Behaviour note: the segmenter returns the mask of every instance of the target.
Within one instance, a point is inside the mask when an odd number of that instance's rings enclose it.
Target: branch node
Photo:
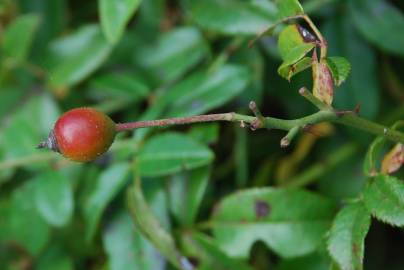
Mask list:
[[[263,125],[262,124],[260,120],[258,119],[256,119],[252,121],[250,125],[250,129],[253,131],[258,130],[256,129],[262,128]]]
[[[249,106],[250,109],[256,117],[256,119],[252,122],[250,128],[252,129],[250,130],[255,130],[261,128],[265,126],[265,119],[258,108],[256,103],[254,101],[250,101]]]

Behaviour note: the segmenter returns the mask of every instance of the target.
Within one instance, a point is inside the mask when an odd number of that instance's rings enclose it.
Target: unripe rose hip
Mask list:
[[[39,148],[48,148],[61,153],[64,156],[74,161],[83,162],[92,161],[107,151],[115,138],[116,132],[115,123],[105,114],[91,108],[77,108],[64,113],[57,121],[47,140],[38,145]]]

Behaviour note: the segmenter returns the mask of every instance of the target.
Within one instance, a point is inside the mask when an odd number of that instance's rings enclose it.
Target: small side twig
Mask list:
[[[280,144],[281,147],[284,148],[288,147],[293,139],[298,133],[300,129],[300,127],[298,126],[294,126],[296,127],[291,128],[288,132],[286,136],[281,139]]]
[[[253,101],[252,100],[249,104],[249,107],[250,109],[256,117],[256,119],[252,122],[250,127],[253,131],[257,129],[262,128],[265,126],[265,119],[259,110],[255,102]]]
[[[299,89],[299,94],[319,109],[322,110],[331,110],[332,108],[326,104],[322,102],[311,93],[306,87],[303,87]]]

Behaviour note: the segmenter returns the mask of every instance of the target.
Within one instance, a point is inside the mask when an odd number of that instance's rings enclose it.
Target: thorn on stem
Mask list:
[[[354,110],[337,111],[335,111],[336,115],[338,116],[342,116],[348,114],[353,114],[358,115],[361,108],[361,104],[359,103],[355,106]]]

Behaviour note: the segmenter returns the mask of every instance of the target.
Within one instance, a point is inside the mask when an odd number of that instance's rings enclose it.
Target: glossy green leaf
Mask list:
[[[10,122],[5,127],[3,131],[3,141],[5,142],[3,150],[6,159],[13,159],[39,153],[36,147],[40,141],[44,139],[52,128],[55,122],[59,116],[60,112],[54,100],[48,94],[44,94],[32,97],[25,102],[23,106],[17,108],[10,118]],[[38,164],[33,164],[33,167],[38,167]]]
[[[290,17],[297,15],[304,14],[304,12],[303,8],[299,2],[298,0],[279,0],[277,3],[279,12],[278,14],[278,18],[281,20],[285,18]]]
[[[107,226],[103,234],[103,240],[104,248],[108,256],[109,269],[114,270],[122,270],[126,269],[139,270],[159,270],[164,268],[165,261],[161,258],[156,260],[158,255],[156,251],[147,240],[145,240],[133,223],[130,217],[127,213],[121,212],[115,216]]]
[[[72,187],[69,179],[58,171],[49,171],[48,172],[44,172],[34,180],[36,185],[35,202],[38,211],[47,222],[51,225],[59,227],[68,224],[72,216],[74,207]]]
[[[193,67],[208,55],[208,46],[202,34],[195,27],[180,27],[162,35],[153,43],[147,43],[134,52],[135,56],[135,61],[148,72],[155,82],[155,83],[159,85],[163,82],[170,82],[180,77],[188,70]]]
[[[400,180],[394,177],[386,175],[377,175],[364,190],[364,200],[366,206],[373,216],[386,223],[397,226],[404,226],[404,183]]]
[[[169,109],[166,115],[168,117],[174,117],[196,115],[201,114],[225,104],[246,89],[251,75],[246,68],[236,65],[225,65],[212,73],[208,72],[197,72],[174,86],[163,99],[164,104],[168,105]]]
[[[334,78],[334,84],[337,86],[341,85],[347,78],[348,77],[351,70],[351,68],[350,64],[345,58],[341,57],[327,57],[326,60],[327,65],[332,74],[333,80]]]
[[[50,238],[50,229],[39,213],[37,211],[34,200],[35,192],[35,184],[33,181],[29,181],[15,190],[12,195],[12,201],[10,214],[8,218],[7,217],[10,230],[9,235],[10,240],[15,241],[27,250],[31,255],[35,256],[40,254]]]
[[[197,215],[201,202],[207,186],[210,174],[210,167],[203,167],[189,171],[181,172],[170,177],[168,184],[170,208],[172,213],[179,223],[185,226],[189,226],[193,224]]]
[[[390,2],[383,0],[375,0],[371,1],[363,0],[357,0],[355,1],[349,1],[349,6],[353,19],[354,24],[364,37],[371,42],[383,50],[402,56],[404,56],[404,36],[400,34],[404,26],[404,14]]]
[[[220,249],[214,242],[214,241],[207,236],[201,233],[194,233],[190,232],[184,234],[181,242],[185,249],[188,256],[192,258],[198,262],[198,270],[209,270],[213,269],[218,270],[226,270],[230,269],[235,270],[253,270],[245,263],[231,258],[222,251]]]
[[[189,137],[178,133],[170,133],[172,132],[158,135],[148,140],[140,151],[137,162],[138,162],[140,173],[143,176],[153,176],[153,177],[173,174],[185,170],[193,169],[199,167],[209,164],[213,159],[214,156],[210,149]]]
[[[339,87],[334,100],[333,105],[337,108],[347,110],[351,110],[361,103],[360,115],[371,119],[376,116],[379,110],[380,101],[379,94],[379,86],[377,68],[377,64],[375,54],[371,47],[360,38],[352,25],[352,19],[346,14],[340,17],[332,19],[325,24],[323,33],[327,38],[329,46],[329,54],[334,55],[340,55],[345,57],[352,64],[352,72],[346,82]],[[338,34],[343,32],[344,35]]]
[[[219,33],[232,35],[241,34],[255,34],[260,32],[266,28],[274,22],[276,18],[276,7],[271,3],[267,3],[265,8],[250,2],[235,0],[226,0],[222,1],[208,0],[202,1],[191,1],[190,7],[192,18],[202,27],[207,30],[214,31]]]
[[[96,25],[88,25],[80,28],[76,31],[69,35],[54,41],[50,45],[45,63],[49,73],[48,81],[51,86],[56,89],[74,86],[75,85],[88,77],[92,73],[102,65],[109,55],[112,49],[112,47],[103,36],[100,28]]]
[[[142,0],[123,0],[119,1],[113,0],[98,0],[98,4],[101,23],[102,29],[108,41],[113,44],[119,41],[124,32],[126,26],[130,19],[133,15],[137,9],[141,1]]]
[[[274,252],[284,258],[290,258],[304,255],[314,251],[321,242],[325,232],[329,228],[334,212],[334,204],[329,200],[309,192],[298,190],[264,188],[262,189],[252,189],[236,193],[225,198],[216,208],[211,221],[215,238],[220,247],[230,256],[247,258],[252,245],[255,241],[260,240],[267,244]]]
[[[292,77],[301,72],[311,67],[312,63],[312,58],[308,57],[304,57],[292,65],[291,66],[288,62],[282,64],[278,69],[278,73],[284,78],[290,81]]]
[[[39,24],[39,16],[32,14],[27,15],[23,15],[14,20],[5,30],[2,37],[2,48],[5,55],[12,58],[16,61],[24,61],[27,57],[37,29]]]
[[[334,261],[337,262],[341,269],[352,270],[359,270],[363,269],[364,247],[364,241],[369,229],[371,220],[370,214],[362,202],[355,202],[344,207],[337,215],[334,221],[328,237],[328,250]]]
[[[103,212],[109,203],[123,187],[126,183],[128,179],[129,165],[125,163],[117,163],[105,170],[99,177],[95,187],[85,202],[84,209],[83,208],[86,225],[86,238],[88,242],[93,238],[95,234]]]
[[[94,97],[98,99],[107,99],[111,98],[116,99],[123,99],[131,101],[139,101],[147,97],[149,93],[149,87],[142,82],[131,74],[127,73],[108,73],[96,77],[90,81],[90,94]]]

